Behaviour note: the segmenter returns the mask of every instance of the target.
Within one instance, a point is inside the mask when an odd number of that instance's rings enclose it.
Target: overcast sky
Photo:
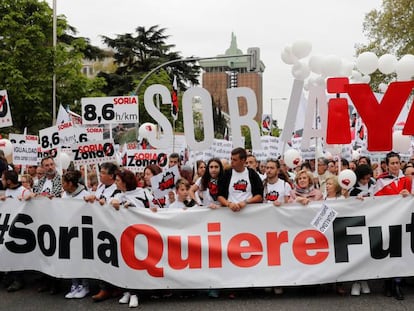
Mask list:
[[[263,77],[264,85],[263,113],[270,113],[271,98],[273,98],[273,109],[275,117],[283,126],[287,102],[279,98],[289,98],[293,79],[290,66],[282,62],[280,55],[284,47],[298,40],[309,40],[313,47],[311,54],[336,55],[345,59],[353,60],[356,44],[367,42],[362,32],[364,15],[373,9],[380,9],[382,0],[311,0],[266,1],[236,0],[175,0],[101,0],[97,1],[85,0],[57,0],[57,14],[63,14],[67,17],[69,24],[77,28],[78,35],[90,38],[93,44],[102,46],[100,35],[114,37],[118,34],[131,33],[139,26],[149,27],[157,24],[167,29],[166,33],[171,36],[167,42],[176,45],[175,51],[180,51],[183,57],[195,56],[209,57],[224,53],[229,46],[232,32],[236,35],[239,48],[245,53],[249,47],[259,47],[261,51],[261,59],[266,67]],[[52,0],[47,1],[52,7]]]

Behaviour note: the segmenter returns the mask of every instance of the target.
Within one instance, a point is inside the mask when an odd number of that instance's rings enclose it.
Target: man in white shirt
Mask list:
[[[263,199],[263,185],[261,180],[256,171],[245,166],[247,155],[246,150],[242,148],[235,148],[231,153],[231,169],[224,172],[223,177],[220,178],[218,182],[219,188],[218,200],[222,206],[226,206],[235,212],[239,211],[248,204],[255,203],[261,203]]]

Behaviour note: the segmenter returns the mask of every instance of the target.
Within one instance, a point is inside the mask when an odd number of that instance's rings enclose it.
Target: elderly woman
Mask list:
[[[296,175],[295,179],[295,183],[292,191],[291,192],[289,202],[296,202],[306,206],[309,202],[314,201],[322,200],[323,198],[322,192],[314,187],[313,175],[308,171],[304,170],[300,170]]]

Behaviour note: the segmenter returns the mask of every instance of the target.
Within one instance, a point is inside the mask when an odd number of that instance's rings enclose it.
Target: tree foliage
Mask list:
[[[58,16],[58,43],[55,51],[53,47],[52,26],[53,12],[46,2],[35,0],[10,0],[0,2],[0,88],[8,91],[14,127],[3,130],[7,132],[20,132],[27,126],[29,132],[35,133],[40,129],[52,125],[52,78],[55,71],[57,82],[57,104],[70,104],[76,99],[93,94],[102,94],[97,90],[105,83],[102,79],[92,81],[85,78],[81,72],[81,67],[83,56],[94,57],[99,55],[97,48],[91,46],[85,38],[75,38],[75,29],[67,24],[63,16]]]
[[[357,54],[367,51],[373,52],[380,56],[387,53],[396,55],[398,57],[407,54],[414,54],[414,1],[410,0],[383,0],[381,9],[375,9],[366,14],[363,26],[363,30],[368,39],[368,44],[357,46]],[[390,75],[386,76],[376,71],[371,77],[372,84],[377,87],[380,82],[389,81],[396,75]]]
[[[168,61],[182,58],[179,52],[172,51],[175,45],[165,43],[170,36],[165,34],[166,28],[160,28],[157,24],[147,29],[141,26],[137,27],[135,33],[129,33],[118,35],[114,39],[103,35],[103,41],[106,45],[114,50],[114,55],[115,61],[118,66],[115,73],[102,73],[99,75],[107,80],[107,86],[102,90],[108,95],[126,95],[134,92],[136,87],[141,79],[149,72],[156,67]],[[171,88],[173,77],[177,76],[179,89],[184,90],[186,89],[185,83],[198,84],[199,67],[193,63],[179,62],[163,67],[170,80],[165,84]]]

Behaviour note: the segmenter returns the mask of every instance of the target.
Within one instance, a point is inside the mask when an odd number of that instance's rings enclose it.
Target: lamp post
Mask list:
[[[53,0],[53,61],[54,65],[53,67],[52,88],[52,125],[56,125],[56,73],[55,69],[56,61],[56,55],[57,35],[57,20],[56,5],[56,1],[58,0]]]
[[[285,101],[289,98],[283,97],[279,97],[275,98],[270,98],[271,104],[271,112],[272,120],[274,120],[273,111],[273,106],[274,100],[276,104],[278,100],[279,101]]]

